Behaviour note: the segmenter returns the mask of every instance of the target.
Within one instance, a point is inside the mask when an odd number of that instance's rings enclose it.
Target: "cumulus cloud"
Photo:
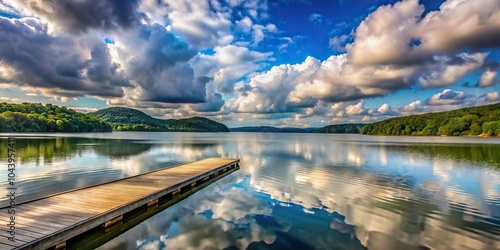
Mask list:
[[[24,11],[26,15],[34,15],[41,16],[46,19],[57,25],[57,27],[61,27],[73,32],[79,32],[94,28],[97,29],[104,29],[108,30],[120,28],[127,28],[137,24],[141,15],[137,10],[139,0],[103,0],[98,2],[85,0],[81,1],[40,0],[14,0],[14,5],[19,10]]]
[[[376,110],[382,115],[391,116],[393,116],[398,115],[399,113],[395,108],[386,103],[382,105]]]
[[[446,86],[452,85],[456,83],[461,79],[467,74],[472,72],[480,68],[483,64],[487,55],[486,53],[478,53],[472,54],[462,53],[454,58],[443,56],[435,57],[437,63],[432,65],[432,70],[428,73],[419,79],[420,86],[424,88]]]
[[[359,115],[365,113],[366,111],[364,108],[364,103],[365,102],[361,101],[354,105],[350,105],[345,109],[345,113],[348,115]]]
[[[184,36],[190,44],[204,48],[208,48],[218,45],[226,45],[233,41],[233,37],[231,34],[231,27],[232,23],[229,18],[231,14],[224,12],[213,11],[209,1],[205,0],[201,1],[193,1],[185,0],[181,1],[175,0],[165,0],[165,3],[169,6],[168,19],[170,20],[172,29]]]
[[[126,90],[126,98],[131,98],[136,100],[173,103],[199,103],[205,101],[205,88],[206,84],[210,79],[203,77],[195,77],[193,69],[188,62],[193,57],[197,54],[197,50],[187,43],[160,25],[155,24],[153,25],[143,25],[136,30],[123,34],[116,38],[116,43],[111,46],[118,62],[122,62],[126,72],[131,82],[135,84],[135,88]]]
[[[491,102],[489,103],[498,102],[500,101],[500,93],[497,91],[492,92],[488,93],[483,96],[484,97],[486,102]]]
[[[473,24],[478,28],[496,27],[495,20],[490,17],[497,15],[497,5],[488,0],[485,6],[477,6],[475,0],[466,3],[450,0],[441,6],[440,10],[427,13],[423,17],[424,7],[415,0],[405,0],[392,5],[382,6],[366,18],[357,28],[353,43],[347,45],[347,53],[330,57],[322,62],[310,56],[302,63],[292,65],[286,64],[275,66],[268,71],[256,74],[249,80],[248,88],[238,96],[226,102],[225,109],[236,112],[261,113],[297,112],[302,116],[319,111],[314,107],[321,102],[349,102],[371,97],[383,96],[396,91],[413,87],[432,88],[453,85],[468,75],[486,67],[489,63],[487,53],[464,52],[454,55],[453,52],[468,48],[486,48],[491,45],[474,44],[466,39],[462,39],[459,47],[449,50],[444,50],[436,44],[436,40],[446,44],[449,40],[423,34],[422,27],[433,28],[429,20],[439,20],[445,26],[458,20],[466,21],[473,17],[463,15],[470,12],[464,9],[473,7],[482,9],[473,15],[485,22]],[[385,105],[378,110],[368,110],[371,114],[384,115],[397,115],[400,111]],[[481,78],[482,85],[489,86],[495,82],[493,71],[490,66]],[[349,38],[345,35],[331,39],[333,46],[339,47]],[[482,36],[472,28],[460,33],[465,37]],[[430,100],[434,104],[453,101],[442,99]],[[419,104],[415,103],[407,109],[422,110]],[[346,114],[344,109],[337,114]],[[442,97],[448,97],[449,93]]]
[[[402,63],[408,61],[420,61],[421,54],[414,51],[410,45],[414,37],[412,33],[413,29],[424,10],[423,6],[418,4],[418,0],[407,0],[390,5],[381,6],[374,12],[369,15],[356,29],[354,42],[347,46],[347,50],[354,63],[362,65],[373,64],[385,64]]]
[[[238,21],[236,21],[237,26],[242,30],[240,31],[246,32],[250,32],[253,24],[252,19],[248,17],[244,17],[244,18]]]
[[[265,60],[272,56],[272,52],[263,53],[247,49],[249,48],[233,45],[228,45],[224,46],[218,46],[214,48],[214,55],[199,54],[194,57],[190,62],[197,76],[207,76],[211,77],[217,90],[222,93],[232,93],[234,90],[234,85],[238,79],[263,67]]]
[[[476,73],[480,74],[479,79],[468,81],[476,87],[490,87],[498,84],[498,63],[492,59],[496,54],[481,53],[486,49],[500,47],[500,3],[496,0],[446,0],[438,10],[426,12],[418,0],[406,0],[377,8],[350,34],[339,34],[329,40],[330,47],[343,54],[330,56],[323,61],[308,56],[302,63],[277,65],[261,72],[274,58],[271,52],[256,51],[269,36],[286,43],[276,45],[279,52],[285,52],[290,45],[299,48],[290,37],[277,37],[281,32],[268,18],[269,5],[266,0],[232,1],[206,0],[196,1],[180,0],[129,0],[125,1],[105,0],[96,4],[89,1],[17,0],[0,4],[0,10],[13,15],[11,19],[0,17],[0,84],[16,84],[23,89],[34,88],[29,92],[66,100],[85,95],[106,99],[110,105],[123,105],[144,109],[162,109],[156,113],[161,116],[178,116],[204,113],[216,116],[237,112],[245,119],[270,119],[279,118],[292,123],[302,119],[326,115],[325,120],[370,120],[443,107],[486,103],[497,98],[494,91],[479,97],[452,90],[440,92],[426,100],[419,100],[402,107],[394,107],[388,104],[367,108],[361,99],[384,96],[403,89],[448,87]],[[312,13],[310,21],[317,24],[329,22],[322,14]],[[114,40],[114,44],[105,44],[104,37]],[[466,96],[462,101],[460,93]]]
[[[440,92],[439,92],[424,100],[418,100],[414,101],[407,105],[400,107],[396,107],[400,114],[405,115],[417,114],[429,112],[435,112],[446,111],[455,109],[463,107],[468,107],[472,106],[483,105],[494,103],[500,101],[500,94],[496,91],[490,92],[479,96],[470,94],[460,91],[454,91],[450,89],[446,89]]]
[[[382,96],[394,91],[412,86],[419,72],[417,67],[402,68],[382,66],[360,67],[350,64],[346,54],[333,56],[322,62],[309,56],[303,63],[292,65],[286,64],[273,67],[269,71],[253,76],[249,84],[251,90],[245,94],[228,101],[228,109],[240,112],[255,112],[259,113],[278,112],[293,112],[300,108],[313,107],[319,100],[329,102],[342,102],[356,100],[366,97]]]
[[[402,108],[402,112],[408,114],[415,113],[419,113],[424,111],[425,109],[425,107],[420,100],[416,100],[418,101],[414,101],[407,105],[403,107]]]
[[[345,48],[347,42],[349,38],[349,36],[344,34],[339,36],[334,37],[329,40],[329,46],[338,52],[345,52],[346,49]]]
[[[264,25],[256,24],[252,25],[253,42],[252,44],[253,46],[257,46],[259,43],[263,41],[265,37],[265,33],[277,33],[278,31],[277,27],[273,24],[270,23],[265,26]]]
[[[485,70],[479,79],[478,83],[478,87],[487,87],[495,85],[499,83],[499,81],[497,78],[496,80],[497,72],[496,70]]]
[[[71,97],[87,95],[106,97],[117,97],[123,95],[123,88],[131,86],[119,64],[113,62],[108,48],[104,42],[97,36],[88,35],[79,37],[78,43],[71,37],[63,35],[53,36],[48,34],[47,26],[39,20],[33,18],[9,19],[0,17],[0,57],[1,65],[8,65],[7,70],[3,70],[2,77],[4,81],[6,77],[14,83],[21,86],[29,86],[41,88],[56,95]]]
[[[447,111],[463,107],[467,107],[495,103],[500,101],[500,94],[496,91],[480,95],[468,94],[464,92],[447,89],[437,93],[423,100],[416,100],[406,105],[400,106],[395,106],[385,103],[378,107],[366,107],[364,100],[356,101],[339,102],[333,104],[320,101],[313,107],[306,108],[296,113],[295,118],[296,122],[303,123],[308,120],[321,118],[321,123],[327,125],[333,124],[374,122],[393,117],[405,115],[410,115],[433,112]]]
[[[455,52],[467,48],[475,50],[500,46],[500,3],[496,0],[448,0],[441,5],[439,10],[429,12],[422,16],[424,12],[424,6],[419,4],[419,0],[405,0],[392,5],[382,6],[368,16],[358,27],[355,34],[355,41],[347,47],[349,53],[354,63],[363,65],[370,64],[407,64],[420,63],[426,60],[431,60],[433,54],[445,52]]]
[[[199,112],[213,112],[220,111],[225,102],[223,99],[221,94],[217,93],[213,93],[212,95],[208,95],[206,100],[205,103],[197,104],[193,105],[193,110]]]
[[[11,66],[5,63],[2,63],[0,60],[0,84],[3,83],[9,83],[13,81],[15,77],[16,72],[14,68]]]
[[[457,91],[453,91],[450,89],[446,89],[434,95],[428,99],[427,99],[426,103],[429,105],[454,105],[461,104],[465,102],[469,96],[464,93],[465,92]]]
[[[225,106],[229,110],[234,112],[249,113],[264,113],[287,112],[291,112],[299,108],[311,105],[311,101],[315,104],[315,100],[301,100],[289,98],[289,94],[293,89],[295,84],[300,81],[305,81],[309,78],[311,73],[314,73],[317,68],[319,63],[316,59],[308,58],[304,63],[293,65],[282,65],[273,67],[269,71],[253,76],[250,81],[249,86],[250,90],[228,101]]]

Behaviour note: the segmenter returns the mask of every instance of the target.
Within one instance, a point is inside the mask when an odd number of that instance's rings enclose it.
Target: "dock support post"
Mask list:
[[[123,220],[123,215],[121,215],[108,221],[103,224],[103,227],[106,228],[110,226],[111,226],[111,225]]]
[[[180,194],[181,193],[181,189],[178,189],[172,192],[172,196],[175,196]]]
[[[58,244],[55,246],[55,250],[65,250],[66,248],[66,241],[62,242]]]
[[[152,206],[158,203],[158,199],[154,199],[154,200],[149,201],[147,204],[148,207]]]

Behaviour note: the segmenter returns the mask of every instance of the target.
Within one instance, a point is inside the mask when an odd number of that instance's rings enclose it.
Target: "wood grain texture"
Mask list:
[[[218,172],[226,171],[239,165],[239,159],[217,158],[211,158],[156,171],[155,171],[99,185],[67,192],[16,205],[16,242],[8,241],[9,233],[5,230],[0,230],[0,249],[45,249],[54,246],[91,229],[104,224],[109,221],[159,198],[171,194],[175,191],[185,187],[191,187],[192,183],[205,180],[211,175],[216,176]],[[1,208],[0,213],[0,224],[8,225],[10,216],[7,211],[8,208]]]

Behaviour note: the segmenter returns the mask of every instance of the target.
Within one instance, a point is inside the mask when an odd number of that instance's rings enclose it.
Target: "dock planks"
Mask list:
[[[239,167],[239,159],[219,158],[211,158],[156,171],[155,171],[103,184],[58,194],[16,205],[15,225],[16,229],[15,242],[8,240],[9,235],[6,229],[11,215],[7,212],[8,207],[0,209],[0,224],[4,225],[5,229],[0,230],[0,249],[41,249],[52,248],[58,245],[63,245],[70,239],[81,234],[100,226],[104,226],[120,220],[124,214],[144,206],[153,205],[161,198],[178,194],[180,189],[193,187],[198,184],[214,178],[228,171]]]

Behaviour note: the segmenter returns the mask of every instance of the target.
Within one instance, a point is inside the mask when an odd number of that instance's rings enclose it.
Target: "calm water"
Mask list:
[[[145,221],[104,245],[100,249],[363,249],[500,249],[500,139],[417,137],[376,137],[357,135],[280,134],[264,133],[141,133],[128,132],[103,134],[64,134],[17,136],[17,147],[20,163],[17,169],[18,202],[54,193],[95,184],[208,157],[232,157],[241,159],[241,169]],[[5,134],[0,143],[1,154],[7,152]],[[0,185],[5,190],[6,182],[2,181]]]

